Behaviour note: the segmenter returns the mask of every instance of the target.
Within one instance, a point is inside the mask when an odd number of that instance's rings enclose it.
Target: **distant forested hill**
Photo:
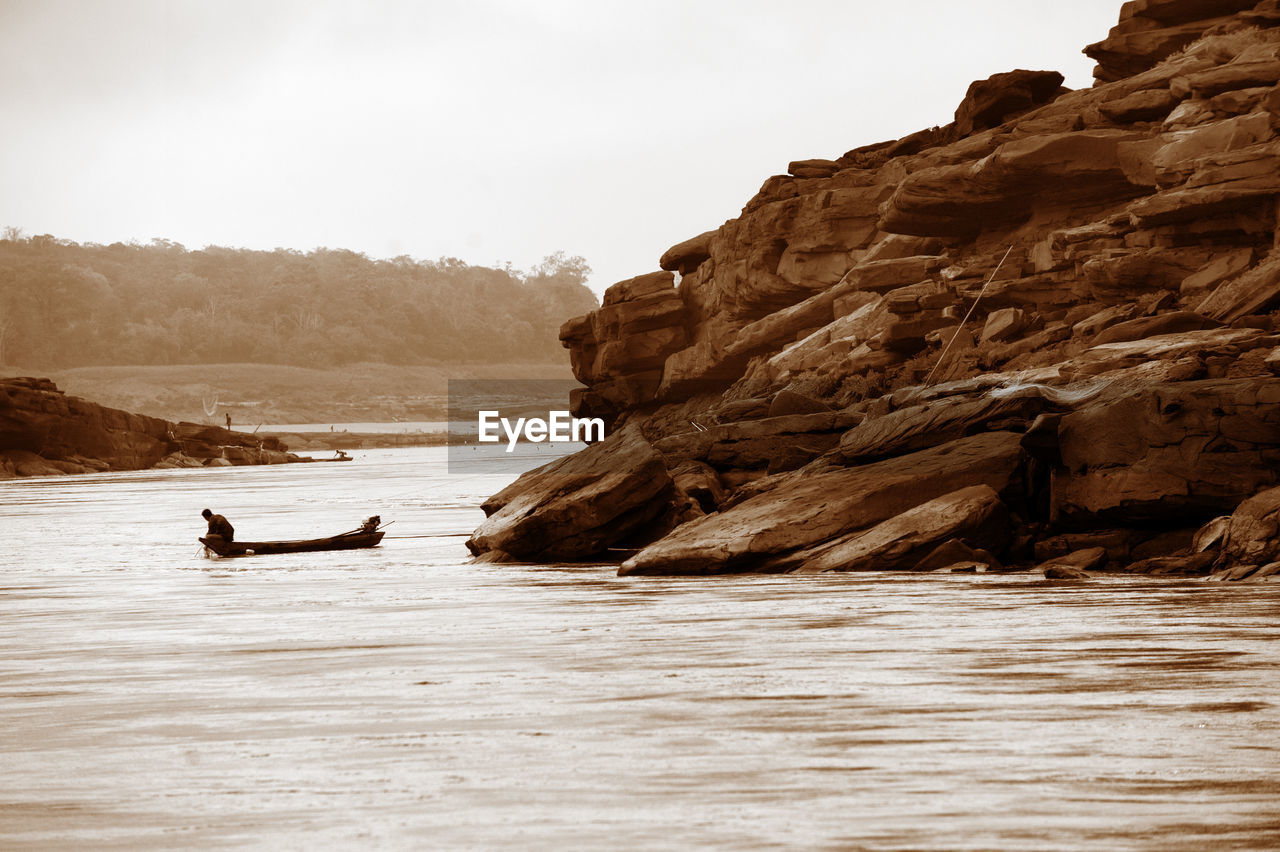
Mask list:
[[[561,322],[597,307],[597,299],[583,284],[590,270],[582,258],[556,253],[530,272],[470,266],[454,258],[423,262],[406,257],[380,261],[346,250],[319,249],[305,253],[284,249],[265,251],[212,247],[194,251],[164,239],[145,244],[79,244],[46,235],[24,238],[11,227],[0,241],[0,363],[50,369],[97,365],[265,363],[322,367],[367,362],[396,364],[560,361],[566,357],[556,337]]]

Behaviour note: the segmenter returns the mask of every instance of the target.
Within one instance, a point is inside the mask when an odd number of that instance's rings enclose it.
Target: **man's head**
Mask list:
[[[207,520],[211,518],[212,514],[210,509],[207,508],[202,511],[201,515]]]

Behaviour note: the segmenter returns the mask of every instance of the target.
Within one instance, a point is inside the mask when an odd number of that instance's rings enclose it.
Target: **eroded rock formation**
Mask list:
[[[154,468],[229,465],[275,464],[301,460],[275,438],[263,438],[188,422],[176,423],[105,407],[63,393],[49,379],[11,378],[0,380],[0,478]]]
[[[627,512],[665,521],[604,535],[590,511],[580,519],[561,506],[537,539],[490,544],[487,523],[471,541],[473,550],[537,560],[564,554],[538,541],[591,541],[574,558],[603,558],[611,546],[635,549],[620,570],[632,574],[784,571],[1037,569],[1049,577],[1078,578],[1099,571],[1210,574],[1227,580],[1276,574],[1274,490],[1280,481],[1280,253],[1276,219],[1280,187],[1280,7],[1278,0],[1132,0],[1108,37],[1084,50],[1098,62],[1093,88],[1068,92],[1054,71],[1015,70],[972,84],[951,123],[833,157],[798,160],[763,184],[739,217],[666,250],[656,271],[610,287],[601,309],[565,324],[561,336],[584,388],[572,401],[581,415],[603,416],[626,435],[622,466],[642,457],[654,480],[646,491],[629,483]],[[536,477],[503,492],[507,506],[539,492]],[[532,524],[542,510],[531,498],[521,503]],[[610,463],[593,456],[601,486]]]

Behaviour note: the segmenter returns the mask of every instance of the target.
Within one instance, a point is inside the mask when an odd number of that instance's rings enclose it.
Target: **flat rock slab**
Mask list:
[[[1053,558],[1037,565],[1036,570],[1045,574],[1046,578],[1073,579],[1077,572],[1082,573],[1100,568],[1108,561],[1108,553],[1105,547],[1091,547],[1074,551],[1068,554]]]
[[[1108,343],[1091,347],[1060,368],[1062,376],[1075,380],[1096,376],[1116,370],[1127,369],[1151,361],[1168,361],[1188,357],[1205,357],[1218,354],[1236,354],[1240,351],[1263,345],[1273,337],[1254,328],[1211,328],[1150,336],[1143,339]]]
[[[840,454],[849,462],[864,461],[912,452],[981,431],[988,431],[988,424],[1004,421],[1032,422],[1039,414],[1054,408],[1052,401],[1039,394],[1030,393],[997,398],[988,394],[932,400],[928,403],[903,407],[880,417],[870,418],[844,433],[840,441]]]
[[[1229,321],[1259,311],[1280,297],[1280,253],[1276,253],[1265,261],[1236,278],[1220,285],[1202,302],[1197,306],[1197,311],[1207,316]]]
[[[1044,576],[1046,580],[1070,580],[1077,581],[1090,579],[1089,573],[1082,569],[1072,566],[1052,564],[1044,569]]]
[[[665,538],[645,548],[623,564],[618,574],[712,574],[764,570],[771,559],[869,528],[941,496],[970,486],[985,485],[1000,493],[1020,482],[1024,456],[1017,433],[993,432],[963,438],[930,449],[863,466],[782,478],[774,487],[719,512],[682,525]]]
[[[909,570],[941,542],[957,537],[978,545],[999,547],[1007,536],[1008,518],[1006,509],[995,490],[987,485],[977,485],[955,491],[929,501],[872,527],[826,544],[790,555],[771,568],[789,567],[793,573],[813,573],[888,570]]]

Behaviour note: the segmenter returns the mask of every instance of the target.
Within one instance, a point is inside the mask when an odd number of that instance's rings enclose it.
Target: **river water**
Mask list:
[[[482,517],[477,505],[511,476],[446,473],[442,447],[361,452],[353,463],[162,471],[0,483],[0,848],[511,849],[1259,849],[1280,847],[1280,587],[1109,578],[1083,584],[1050,584],[1032,577],[867,575],[698,579],[617,578],[610,566],[469,566],[462,541]],[[220,560],[198,555],[204,507],[229,515],[241,539],[325,535],[349,529],[370,513],[395,521],[380,549]]]

